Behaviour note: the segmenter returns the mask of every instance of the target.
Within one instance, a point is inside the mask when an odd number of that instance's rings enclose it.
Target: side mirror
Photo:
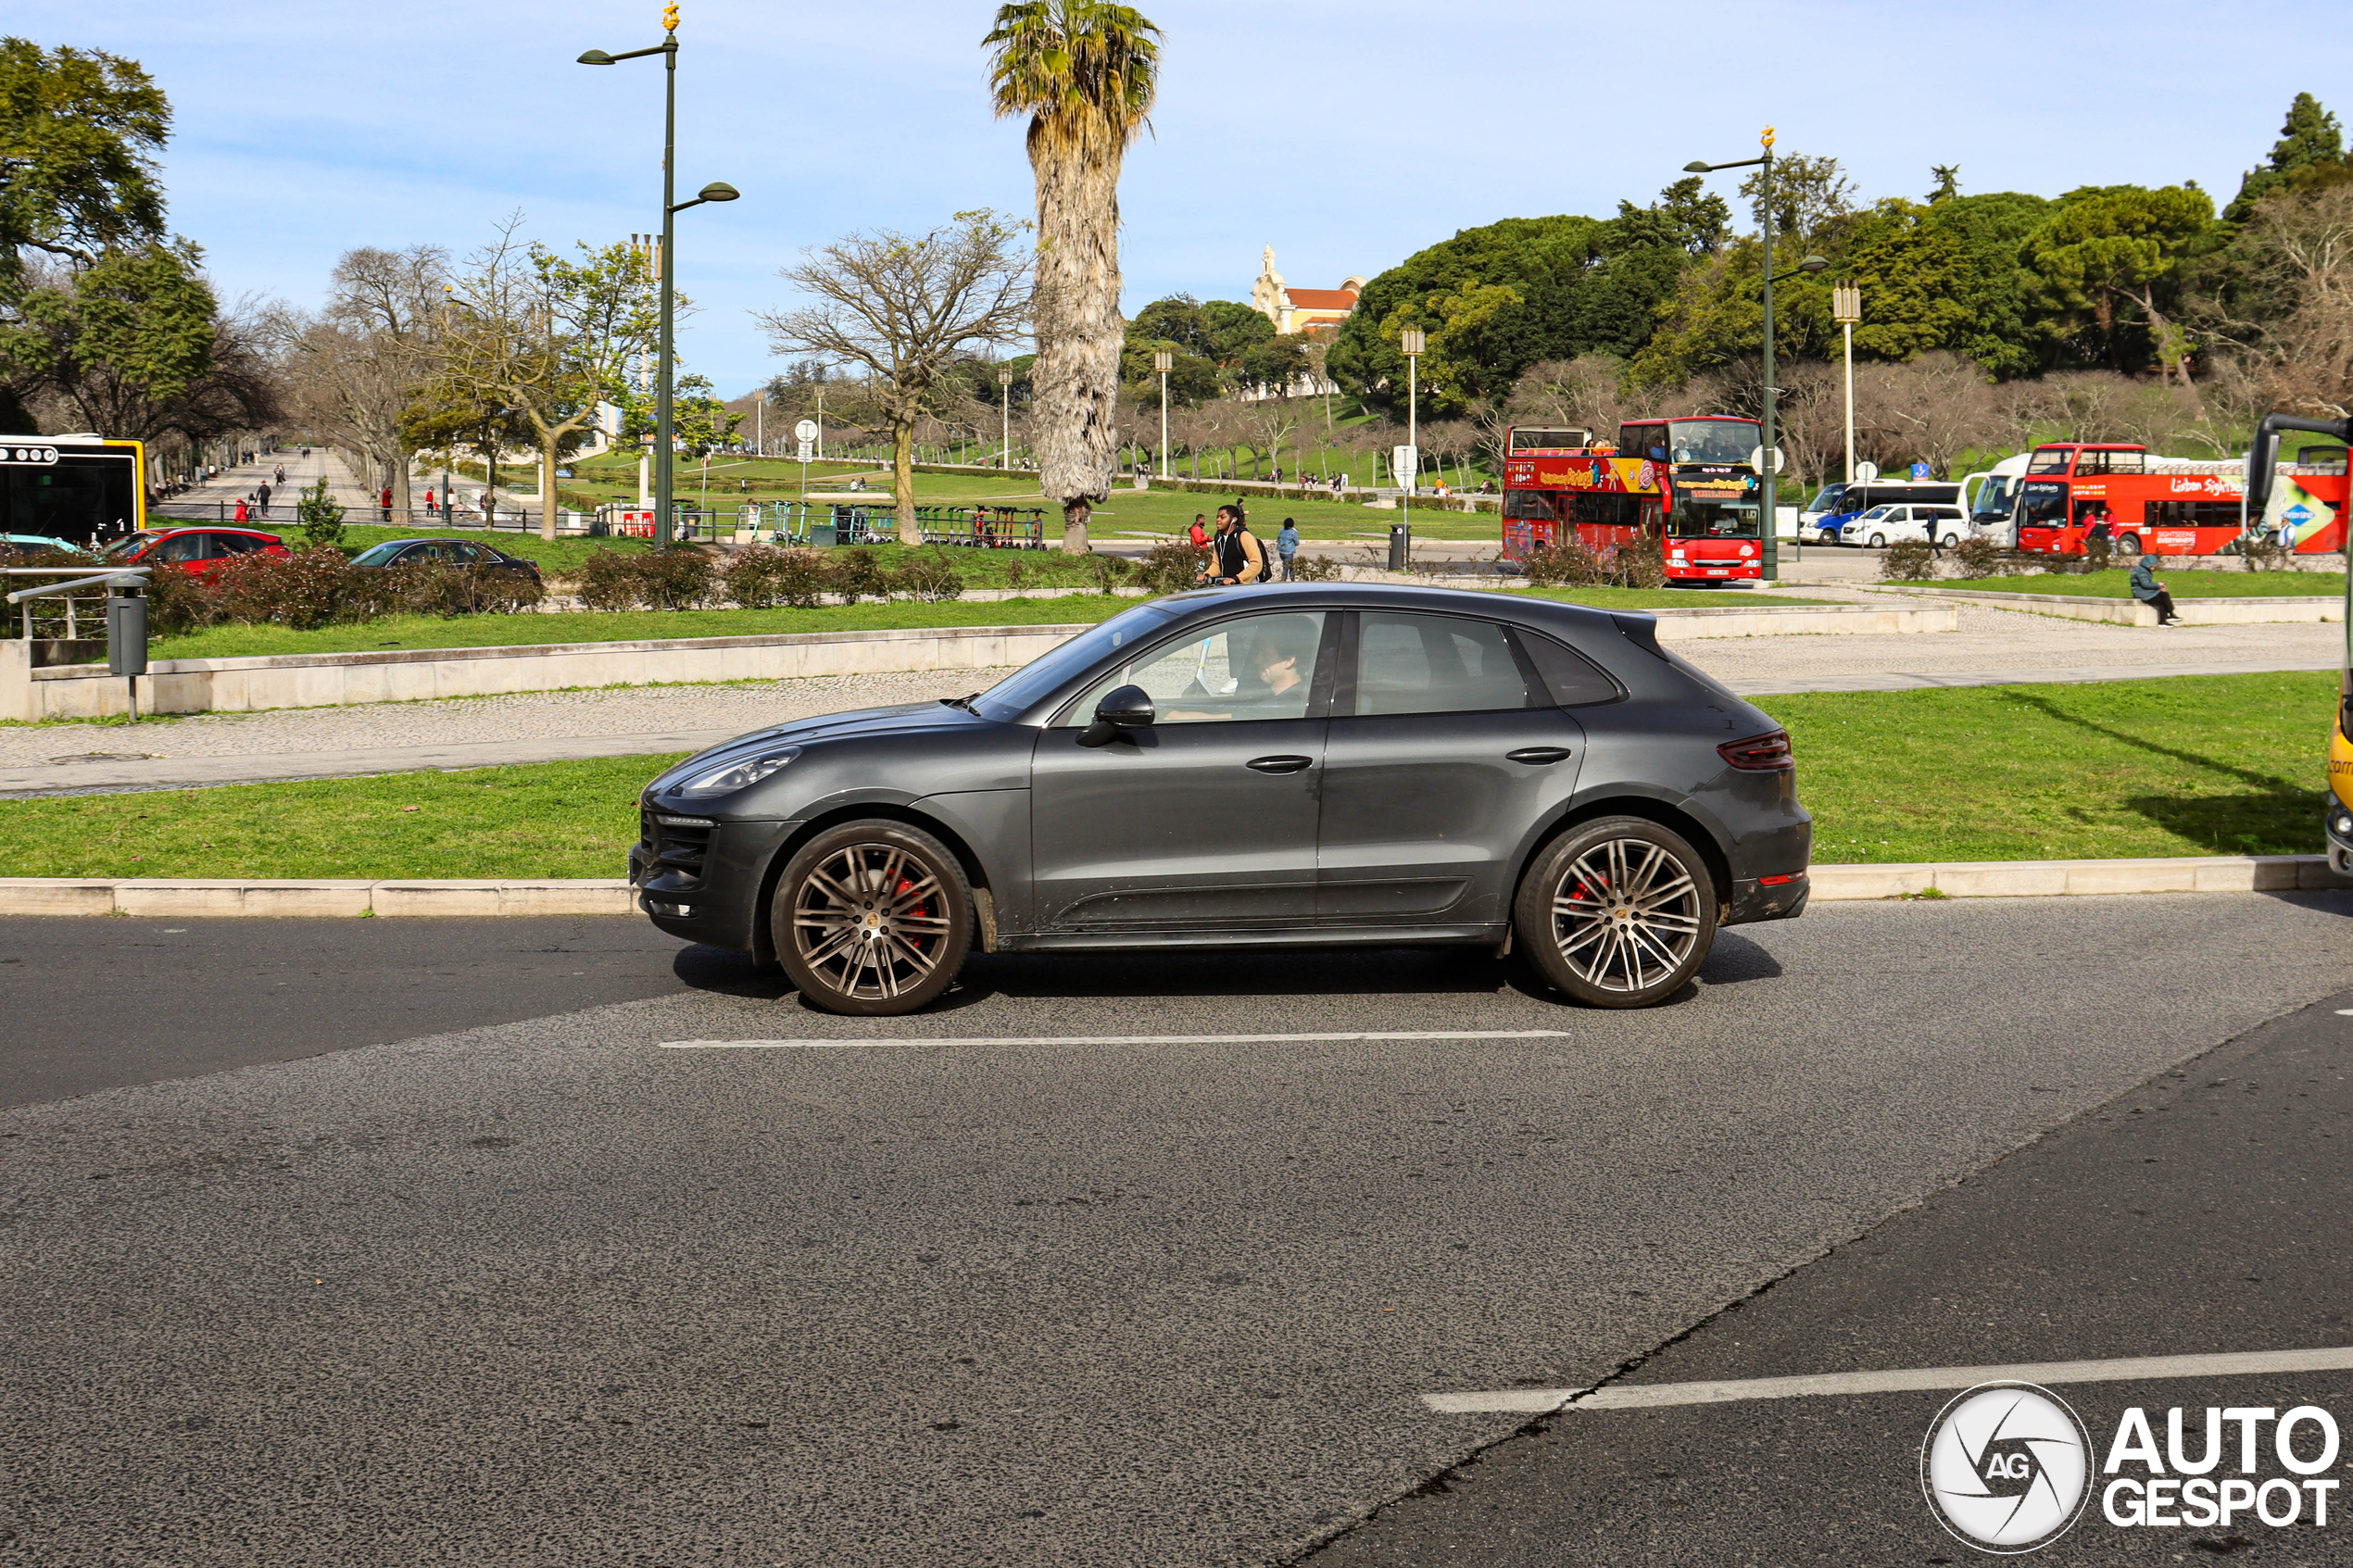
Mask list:
[[[2246,513],[2250,524],[2259,525],[2267,508],[2274,476],[2279,433],[2274,422],[2276,415],[2260,420],[2247,454],[2243,477]]]
[[[1151,727],[1157,715],[1151,697],[1141,687],[1131,684],[1113,689],[1099,702],[1093,721],[1078,739],[1082,746],[1098,746],[1107,745],[1125,732]]]

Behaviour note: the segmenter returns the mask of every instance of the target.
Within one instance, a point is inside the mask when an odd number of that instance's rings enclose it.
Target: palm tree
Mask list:
[[[998,117],[1030,115],[1026,144],[1035,177],[1038,217],[1038,260],[1034,299],[1037,359],[1032,380],[1040,489],[1063,507],[1065,552],[1086,554],[1090,507],[1107,495],[1114,476],[1119,361],[1126,326],[1120,311],[1117,184],[1126,148],[1147,122],[1155,94],[1161,30],[1130,6],[1096,0],[1023,0],[1000,6],[985,44],[994,50],[990,85]]]

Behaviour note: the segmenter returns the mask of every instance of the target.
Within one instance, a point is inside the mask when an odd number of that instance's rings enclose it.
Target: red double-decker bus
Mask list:
[[[1602,554],[1635,547],[1659,550],[1668,582],[1696,584],[1756,579],[1762,576],[1761,484],[1751,460],[1760,442],[1758,421],[1734,417],[1701,416],[1626,421],[1619,427],[1617,443],[1596,442],[1585,431],[1513,427],[1506,432],[1502,553],[1508,559],[1524,559],[1529,551],[1575,542]]]
[[[2133,444],[2061,443],[2034,448],[2017,493],[2017,540],[2020,552],[2081,556],[2094,532],[2104,525],[2115,547],[2127,554],[2202,555],[2235,550],[2244,529],[2278,539],[2297,553],[2333,553],[2345,547],[2346,483],[2343,448],[2309,451],[2309,461],[2282,470],[2288,483],[2274,487],[2269,516],[2243,519],[2245,468],[2237,461],[2168,458]]]

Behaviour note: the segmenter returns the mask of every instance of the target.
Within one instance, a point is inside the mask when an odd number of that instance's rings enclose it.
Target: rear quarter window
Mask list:
[[[1536,668],[1554,703],[1564,708],[1617,701],[1623,694],[1616,681],[1593,662],[1573,649],[1543,634],[1520,627],[1513,628],[1522,648]]]

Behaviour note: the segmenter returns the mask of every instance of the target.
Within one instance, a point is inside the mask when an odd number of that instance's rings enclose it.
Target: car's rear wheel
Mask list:
[[[818,834],[795,853],[778,881],[769,911],[774,951],[793,985],[810,1004],[829,1012],[863,1016],[895,1015],[917,1010],[949,989],[969,949],[974,923],[973,897],[958,859],[933,836],[900,822],[877,820],[844,823]]]
[[[1617,816],[1584,824],[1549,845],[1525,876],[1514,908],[1516,942],[1550,983],[1589,1006],[1641,1008],[1666,999],[1687,984],[1711,949],[1718,900],[1706,863],[1681,835],[1645,819]]]

